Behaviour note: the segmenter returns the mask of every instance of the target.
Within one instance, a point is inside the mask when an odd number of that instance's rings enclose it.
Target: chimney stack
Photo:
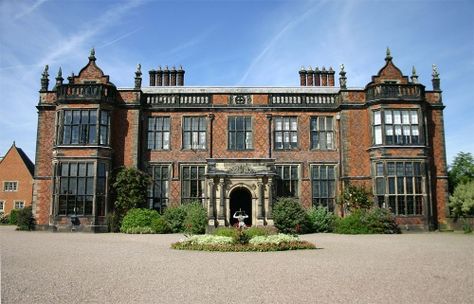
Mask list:
[[[316,67],[315,70],[315,81],[314,85],[316,86],[320,86],[321,84],[320,77],[321,79],[321,73],[318,67]]]
[[[169,86],[170,80],[170,72],[168,66],[165,66],[165,68],[163,72],[163,80],[162,85],[165,86]]]
[[[327,86],[328,84],[328,74],[324,66],[323,66],[321,75],[322,77],[321,82],[321,86]]]
[[[156,86],[162,86],[163,80],[163,72],[161,66],[159,66],[159,68],[156,72]]]
[[[155,86],[156,84],[156,71],[154,70],[150,70],[149,73],[149,85],[151,86]]]
[[[307,71],[307,76],[306,80],[307,86],[313,86],[314,84],[314,72],[311,67],[310,65]]]
[[[176,78],[177,72],[175,67],[174,65],[170,71],[170,81],[169,85],[172,86],[176,86]]]
[[[328,81],[328,86],[335,86],[335,76],[334,78],[335,72],[332,67],[329,68]]]
[[[300,86],[304,86],[308,85],[306,83],[307,72],[303,66],[302,66],[299,72],[300,78]]]
[[[176,85],[179,86],[184,86],[184,76],[185,72],[182,67],[181,65],[177,71],[177,80]]]

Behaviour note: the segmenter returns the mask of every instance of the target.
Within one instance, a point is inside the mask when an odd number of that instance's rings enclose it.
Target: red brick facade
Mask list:
[[[9,214],[12,210],[26,207],[32,205],[33,181],[33,175],[34,165],[22,149],[18,148],[13,144],[6,154],[0,161],[0,213]]]
[[[340,87],[334,87],[334,70],[300,70],[300,87],[184,87],[184,71],[176,78],[176,70],[150,71],[150,87],[142,87],[140,66],[136,73],[134,89],[117,89],[97,66],[93,52],[87,64],[77,76],[71,76],[66,84],[59,73],[54,89],[49,90],[47,70],[43,75],[40,95],[34,196],[36,217],[39,227],[56,229],[67,228],[72,215],[77,216],[80,227],[86,230],[104,230],[106,214],[111,210],[110,180],[115,170],[121,166],[134,167],[150,172],[159,167],[163,176],[151,192],[148,207],[162,208],[181,203],[186,195],[200,199],[209,210],[209,225],[227,225],[231,223],[231,211],[240,206],[234,199],[239,191],[249,193],[252,198],[248,212],[252,214],[252,225],[272,224],[271,205],[279,190],[292,191],[304,207],[320,203],[331,205],[339,213],[334,201],[348,183],[362,185],[371,191],[380,207],[394,208],[399,224],[428,229],[446,223],[447,185],[442,101],[437,72],[433,79],[434,89],[428,92],[418,81],[414,71],[410,81],[393,63],[391,56],[387,55],[385,65],[364,89],[347,89],[344,69],[339,72]],[[101,170],[105,170],[105,190],[99,190]],[[194,176],[194,166],[204,166],[204,175]],[[286,168],[296,174],[283,183]],[[235,138],[231,139],[231,121],[235,121]],[[241,124],[245,117],[249,119],[245,130]],[[281,144],[290,146],[284,149],[277,148]]]

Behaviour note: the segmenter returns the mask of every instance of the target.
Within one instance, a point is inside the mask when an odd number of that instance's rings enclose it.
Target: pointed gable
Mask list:
[[[408,84],[408,77],[403,75],[400,69],[393,63],[389,48],[387,48],[386,59],[385,57],[386,64],[381,68],[376,76],[372,76],[372,81],[367,85],[389,82],[395,82],[399,84]]]
[[[87,65],[83,67],[77,76],[74,76],[73,80],[74,84],[96,83],[113,85],[109,80],[109,76],[104,74],[104,73],[96,64],[95,50],[92,49],[89,57],[89,61]]]
[[[22,164],[19,166],[14,166],[19,170],[26,170],[33,178],[34,172],[34,165],[33,163],[22,149],[16,147],[15,142],[13,144],[0,162],[0,173],[4,174],[8,172],[2,172],[11,167],[12,164]]]

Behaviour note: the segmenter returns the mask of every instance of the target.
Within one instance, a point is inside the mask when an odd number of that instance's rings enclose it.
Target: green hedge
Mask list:
[[[32,212],[32,206],[29,206],[22,209],[17,209],[16,211],[17,230],[25,230],[29,231],[34,229],[34,218]]]
[[[334,232],[344,234],[393,234],[400,233],[400,230],[396,222],[393,214],[391,214],[389,210],[382,208],[374,208],[370,210],[357,210],[345,217],[337,219]]]
[[[155,210],[138,208],[134,208],[129,210],[126,214],[122,221],[120,231],[127,233],[141,233],[139,232],[134,232],[142,228],[147,227],[151,229],[152,220],[160,217],[159,213]]]

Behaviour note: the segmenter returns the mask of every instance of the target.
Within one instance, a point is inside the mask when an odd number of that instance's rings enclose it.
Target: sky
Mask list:
[[[45,65],[49,65],[51,89],[60,66],[66,79],[73,71],[76,75],[87,62],[90,49],[95,47],[97,63],[117,87],[132,87],[134,83],[134,72],[138,63],[142,65],[144,86],[148,83],[148,71],[159,66],[183,66],[186,72],[184,85],[197,86],[299,86],[298,70],[303,66],[333,67],[338,73],[341,62],[345,65],[348,87],[364,87],[385,63],[385,48],[390,47],[394,63],[408,76],[415,65],[421,83],[431,90],[432,63],[438,65],[443,93],[446,144],[448,163],[461,151],[474,153],[474,0],[434,0],[400,1],[366,0],[355,1],[265,0],[230,1],[224,0],[189,0],[185,1],[135,0],[111,1],[103,0],[0,0],[0,155],[5,154],[14,141],[34,160],[36,140],[37,116],[36,106],[39,100],[40,78]]]

